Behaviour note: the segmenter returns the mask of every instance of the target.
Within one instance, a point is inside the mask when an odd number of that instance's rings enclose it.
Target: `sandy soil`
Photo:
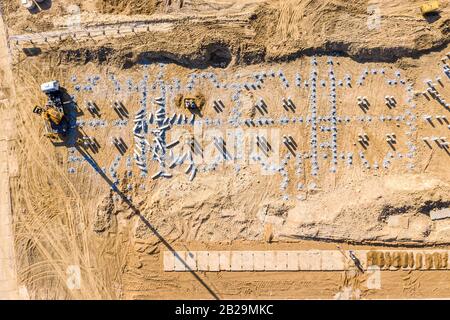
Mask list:
[[[153,33],[125,38],[119,47],[110,45],[109,41],[101,41],[89,46],[89,54],[84,45],[78,46],[71,42],[61,47],[70,52],[80,49],[79,55],[96,56],[95,52],[100,49],[110,60],[139,60],[141,51],[157,57],[165,57],[194,67],[197,60],[207,58],[210,53],[219,49],[231,52],[237,63],[245,63],[291,59],[303,54],[340,52],[345,53],[360,61],[371,59],[390,61],[406,56],[412,56],[445,46],[449,40],[449,5],[445,1],[442,6],[440,19],[424,19],[419,11],[420,0],[406,2],[394,1],[389,3],[363,0],[353,1],[255,0],[235,1],[231,0],[209,1],[211,0],[183,1],[182,8],[177,8],[177,0],[168,7],[159,2],[158,11],[151,15],[127,15],[133,7],[139,8],[142,1],[118,1],[114,15],[101,15],[93,5],[80,5],[74,14],[64,2],[31,15],[24,8],[18,8],[14,2],[4,5],[8,24],[12,34],[47,31],[63,27],[73,28],[79,25],[83,28],[92,25],[118,23],[134,21],[139,22],[156,20],[173,22],[169,32]],[[156,1],[145,1],[148,5]],[[110,50],[105,54],[104,47]],[[174,39],[168,43],[167,38]]]
[[[346,272],[317,272],[313,271],[305,272],[200,272],[196,273],[200,280],[188,272],[161,272],[162,260],[156,255],[141,254],[134,255],[127,266],[125,276],[124,297],[131,299],[166,299],[171,298],[184,299],[186,292],[191,296],[201,299],[212,299],[215,295],[222,299],[237,299],[241,298],[256,299],[297,299],[301,298],[314,299],[378,299],[447,298],[449,293],[445,285],[448,280],[449,272],[445,270],[423,271],[409,271],[401,270],[380,272],[380,287],[375,289],[368,286],[367,282],[370,277],[370,271],[363,274],[351,268]],[[372,249],[378,247],[346,245],[331,243],[323,243],[315,241],[300,241],[295,243],[288,243],[256,244],[252,242],[219,243],[206,245],[202,243],[185,243],[174,247],[178,250],[249,250],[308,250],[312,249],[325,250],[336,250],[338,244],[345,250]]]
[[[0,90],[0,100],[1,122],[3,125],[0,132],[0,157],[1,161],[0,170],[0,195],[1,193],[0,207],[0,299],[19,299],[19,290],[17,281],[16,260],[14,247],[13,218],[13,213],[11,203],[11,194],[10,181],[16,175],[17,165],[14,153],[11,149],[11,144],[14,140],[14,114],[12,106],[14,105],[14,87],[12,81],[10,53],[6,39],[6,30],[0,11],[0,83],[2,84]]]
[[[162,270],[161,252],[168,249],[185,250],[268,250],[335,249],[338,242],[346,249],[400,247],[448,248],[450,243],[449,220],[431,221],[430,211],[450,207],[449,151],[430,138],[447,138],[449,110],[426,93],[429,78],[442,98],[450,100],[450,78],[444,74],[442,58],[450,51],[448,29],[450,7],[444,2],[439,20],[427,21],[416,11],[419,1],[379,3],[363,1],[186,1],[152,2],[136,1],[79,3],[82,28],[123,25],[136,22],[152,25],[164,24],[164,29],[114,37],[105,35],[37,44],[11,42],[13,75],[17,97],[17,138],[11,147],[17,155],[18,174],[11,184],[19,284],[25,286],[30,298],[84,299],[203,298],[415,298],[448,297],[447,271],[381,271],[382,289],[367,289],[365,276],[354,272],[217,272],[169,273]],[[156,98],[165,95],[167,117],[177,114],[190,118],[192,113],[175,105],[176,96],[202,93],[206,103],[194,124],[172,125],[165,135],[165,143],[181,139],[179,144],[162,156],[171,178],[151,179],[160,168],[156,160],[148,157],[146,174],[132,160],[137,144],[133,128],[140,109],[145,105],[145,118],[156,115],[158,108]],[[55,146],[42,136],[42,120],[31,113],[32,107],[46,102],[39,84],[57,78],[74,101],[69,105],[73,129],[63,145]],[[11,2],[3,6],[10,35],[61,30],[66,13],[63,2],[32,15]],[[192,148],[185,142],[193,134],[199,146],[191,149],[199,170],[191,182],[185,165],[168,170],[170,161]],[[253,134],[265,135],[271,145],[267,163],[284,168],[268,172],[252,156],[256,151],[263,160],[267,158],[251,138]],[[332,77],[336,77],[336,141],[332,137]],[[223,137],[232,159],[218,160],[224,155],[214,146],[213,137]],[[240,160],[234,138],[243,133],[248,140]],[[317,76],[317,112],[312,108],[312,79]],[[92,137],[96,145],[88,147],[75,142],[82,136]],[[290,135],[295,143],[294,153],[282,142],[283,135]],[[122,153],[111,142],[113,137],[122,138],[126,147]],[[156,123],[150,123],[144,138],[151,144]],[[128,112],[121,114],[110,107],[118,99]],[[366,97],[370,104],[367,111],[359,107],[357,97]],[[396,107],[386,107],[385,96],[396,97]],[[295,107],[283,109],[282,100],[290,97]],[[86,101],[93,101],[98,107],[97,113],[88,110]],[[380,13],[380,22],[369,20],[374,10]],[[368,144],[358,143],[359,134],[367,134]],[[394,133],[396,144],[388,145],[386,137]],[[274,119],[274,124],[257,125],[259,120]],[[261,99],[267,104],[267,112],[256,106]],[[317,146],[311,146],[311,136],[317,135]],[[284,116],[290,120],[286,125],[278,123]],[[317,153],[317,170],[313,159],[314,149]],[[431,123],[423,118],[431,114]]]

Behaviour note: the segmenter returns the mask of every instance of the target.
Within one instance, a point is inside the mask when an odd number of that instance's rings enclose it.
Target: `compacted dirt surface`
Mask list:
[[[1,171],[0,261],[9,267],[0,276],[0,298],[17,297],[25,299],[343,299],[448,298],[450,231],[450,112],[450,3],[441,0],[439,13],[424,17],[418,8],[426,1],[188,0],[43,1],[29,11],[17,1],[0,1],[4,27],[1,31],[0,141]],[[62,88],[68,131],[55,142],[44,136],[44,120],[32,112],[35,106],[44,106],[47,98],[40,84],[57,79]]]

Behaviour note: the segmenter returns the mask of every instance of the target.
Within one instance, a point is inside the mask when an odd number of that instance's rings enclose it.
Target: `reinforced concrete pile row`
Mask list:
[[[377,266],[383,269],[397,269],[401,268],[406,269],[424,269],[428,270],[433,269],[448,269],[448,252],[434,252],[426,253],[406,251],[367,251],[367,266]]]

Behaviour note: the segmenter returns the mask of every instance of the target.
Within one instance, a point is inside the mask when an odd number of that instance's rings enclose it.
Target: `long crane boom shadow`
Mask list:
[[[73,146],[93,168],[109,185],[113,191],[120,196],[123,201],[127,204],[136,216],[138,216],[148,229],[150,229],[154,234],[169,251],[171,251],[178,260],[181,261],[186,268],[196,279],[211,295],[215,300],[220,300],[219,296],[206,284],[194,270],[192,270],[185,260],[184,260],[177,254],[175,249],[165,239],[158,231],[140,212],[132,202],[126,196],[111,180],[101,169],[96,162],[89,153],[80,146],[78,145]]]

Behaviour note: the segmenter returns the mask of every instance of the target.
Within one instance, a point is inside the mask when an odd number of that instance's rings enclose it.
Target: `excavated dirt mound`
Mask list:
[[[423,18],[418,9],[422,1],[394,2],[396,1],[381,2],[362,0],[347,1],[341,0],[336,1],[322,0],[318,1],[288,0],[266,5],[262,8],[254,25],[258,32],[259,37],[264,37],[268,59],[287,58],[294,58],[300,54],[315,51],[346,53],[359,60],[377,60],[392,61],[400,57],[414,55],[422,51],[439,48],[449,42],[449,4],[444,2],[440,19],[428,20]]]
[[[97,10],[101,13],[116,14],[121,14],[128,15],[139,14],[150,15],[154,13],[157,9],[163,2],[162,0],[97,0],[96,6]]]
[[[232,60],[239,64],[246,64],[294,59],[305,54],[346,54],[359,61],[394,61],[405,56],[416,57],[421,54],[443,48],[449,41],[450,6],[448,2],[442,3],[440,16],[425,18],[420,14],[419,8],[421,1],[368,2],[364,0],[345,1],[327,0],[312,1],[300,0],[276,1],[267,0],[223,1],[207,1],[203,0],[178,2],[142,1],[117,1],[99,1],[96,6],[79,3],[80,24],[84,27],[91,25],[106,25],[139,22],[147,23],[156,29],[150,33],[126,37],[112,44],[110,39],[89,46],[93,52],[106,47],[125,58],[129,50],[118,52],[118,48],[129,48],[136,60],[141,54],[145,57],[164,57],[189,64],[198,61],[206,61],[218,58],[228,62]],[[54,4],[48,9],[32,14],[12,3],[3,5],[9,26],[14,34],[30,31],[46,31],[63,27],[72,16],[68,9],[68,4]],[[60,50],[78,50],[72,43],[69,48],[62,44]],[[160,23],[164,24],[164,31],[157,31]],[[220,51],[208,49],[220,45]],[[52,46],[52,52],[59,48]],[[80,49],[86,46],[81,44]]]

